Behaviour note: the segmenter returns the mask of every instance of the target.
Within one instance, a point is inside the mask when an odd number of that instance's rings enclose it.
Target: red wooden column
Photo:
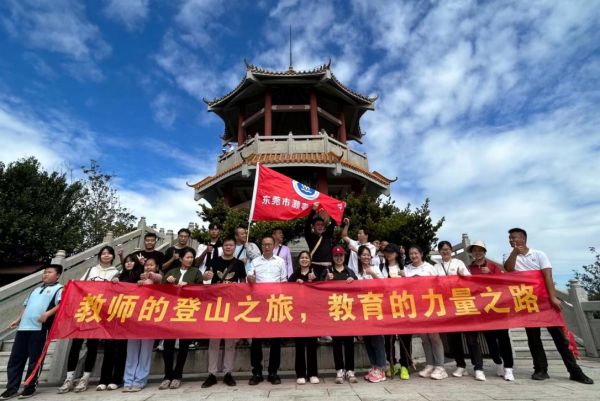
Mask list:
[[[311,134],[313,135],[317,135],[319,130],[318,123],[317,98],[314,90],[311,90],[310,95],[310,114],[311,130]]]
[[[231,185],[225,185],[222,187],[223,197],[224,202],[227,206],[232,207],[233,205],[233,197]]]
[[[265,96],[265,106],[264,119],[265,123],[264,130],[264,136],[272,136],[272,104],[271,89],[266,87]]]
[[[317,184],[317,189],[320,193],[327,194],[328,194],[328,186],[327,175],[326,170],[321,168],[322,169],[318,169]]]
[[[338,117],[341,121],[341,125],[339,126],[338,135],[338,140],[343,143],[346,144],[347,138],[346,128],[345,119],[343,108],[340,112]]]
[[[245,129],[243,126],[244,118],[243,113],[241,108],[240,107],[238,118],[238,123],[237,138],[238,146],[242,146],[245,141],[246,135]]]

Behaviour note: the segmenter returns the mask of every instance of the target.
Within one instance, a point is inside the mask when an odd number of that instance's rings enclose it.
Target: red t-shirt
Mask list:
[[[495,263],[486,259],[485,262],[484,266],[488,268],[490,272],[488,273],[484,273],[481,269],[481,267],[473,262],[473,263],[468,266],[470,273],[474,275],[479,274],[501,274],[502,272],[501,268]]]

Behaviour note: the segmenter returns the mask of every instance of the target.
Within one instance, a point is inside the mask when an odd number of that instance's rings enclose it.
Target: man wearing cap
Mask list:
[[[483,332],[491,356],[496,366],[496,374],[508,381],[514,381],[513,366],[514,363],[510,338],[508,329],[492,330]],[[486,258],[487,249],[485,244],[482,240],[477,240],[467,248],[467,252],[473,256],[474,260],[468,267],[470,273],[474,275],[485,274],[502,274],[500,266]]]
[[[548,258],[545,253],[527,246],[527,232],[521,228],[513,228],[508,231],[510,244],[513,249],[506,261],[504,266],[507,272],[514,272],[538,270],[542,272],[551,305],[561,311],[561,301],[557,298],[552,275],[552,267]],[[561,327],[547,327],[566,367],[570,374],[570,379],[584,384],[594,384],[593,380],[584,374],[581,368],[576,362],[575,358],[569,347],[569,342]],[[549,378],[547,370],[548,364],[542,341],[540,328],[526,328],[528,343],[534,364],[533,380],[544,380]]]
[[[333,345],[334,363],[336,371],[336,377],[335,382],[342,385],[346,379],[351,383],[358,383],[354,371],[354,336],[338,336],[332,338]],[[345,249],[337,244],[332,251],[334,266],[324,271],[324,279],[329,280],[343,280],[350,283],[358,279],[354,272],[344,265],[345,255]]]
[[[379,266],[379,258],[377,255],[377,248],[369,242],[369,234],[367,228],[360,228],[357,232],[357,240],[351,239],[348,235],[348,231],[350,222],[349,218],[344,218],[343,223],[344,224],[341,236],[343,240],[347,243],[350,250],[350,256],[348,264],[348,267],[356,273],[358,273],[358,256],[357,252],[359,247],[363,245],[367,247],[371,254],[371,266]]]
[[[305,223],[304,235],[309,248],[309,252],[311,257],[313,271],[318,277],[322,276],[323,272],[332,266],[332,258],[333,238],[334,230],[336,225],[335,221],[329,218],[324,211],[317,213],[319,203],[315,202],[313,207]],[[328,224],[325,219],[329,220]]]

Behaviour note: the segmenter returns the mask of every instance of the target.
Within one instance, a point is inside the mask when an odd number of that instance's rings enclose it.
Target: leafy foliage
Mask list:
[[[84,232],[82,228],[84,217],[83,210],[78,206],[85,193],[82,183],[76,182],[68,184],[64,174],[46,172],[34,157],[8,164],[0,163],[0,264],[5,266],[18,264],[33,263],[49,259],[59,249],[64,249],[69,253],[79,248],[84,240]]]
[[[83,224],[83,229],[85,234],[85,238],[81,246],[82,250],[88,248],[102,242],[104,236],[108,231],[112,231],[115,237],[122,235],[134,229],[133,223],[136,218],[131,214],[129,210],[121,205],[117,192],[111,185],[115,176],[101,172],[100,165],[94,160],[90,160],[90,166],[83,166],[82,169],[87,177],[84,183],[84,195],[79,206],[82,210],[85,217]]]
[[[590,251],[595,255],[595,261],[588,265],[582,266],[583,272],[575,272],[575,278],[579,281],[581,285],[587,292],[590,300],[600,300],[600,252],[596,251],[595,247],[590,247]]]

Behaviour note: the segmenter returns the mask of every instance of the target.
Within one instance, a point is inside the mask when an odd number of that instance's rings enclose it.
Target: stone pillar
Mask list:
[[[318,114],[317,107],[318,107],[316,94],[314,90],[311,90],[310,95],[310,115],[311,131],[311,135],[318,135],[319,128],[318,123]]]
[[[317,189],[320,193],[327,194],[328,194],[328,188],[327,173],[325,169],[324,168],[320,168],[317,172]]]
[[[103,243],[105,243],[111,246],[115,245],[114,244],[114,235],[112,231],[108,231],[103,239]]]
[[[64,267],[65,257],[66,259],[66,254],[65,250],[58,250],[53,258],[52,257],[51,264],[56,264],[60,265]]]
[[[578,328],[579,328],[579,333],[584,342],[585,351],[587,356],[592,357],[598,357],[599,355],[590,325],[581,303],[589,301],[586,291],[582,288],[577,280],[573,279],[569,281],[569,294],[572,302]]]
[[[175,237],[173,230],[169,229],[168,231],[167,229],[165,241],[170,245],[173,245],[174,241],[174,237]]]
[[[266,87],[265,96],[265,104],[264,121],[265,125],[264,128],[264,136],[272,136],[272,104],[271,89]]]
[[[147,228],[146,218],[145,217],[141,217],[139,222],[138,223],[138,229],[142,231],[140,231],[140,235],[138,239],[138,243],[137,248],[142,249],[144,249],[144,235],[146,234]]]
[[[463,262],[468,266],[471,263],[472,259],[470,255],[469,253],[468,255],[467,248],[471,245],[469,237],[467,233],[463,233],[462,236],[462,243],[463,253],[461,253]]]

